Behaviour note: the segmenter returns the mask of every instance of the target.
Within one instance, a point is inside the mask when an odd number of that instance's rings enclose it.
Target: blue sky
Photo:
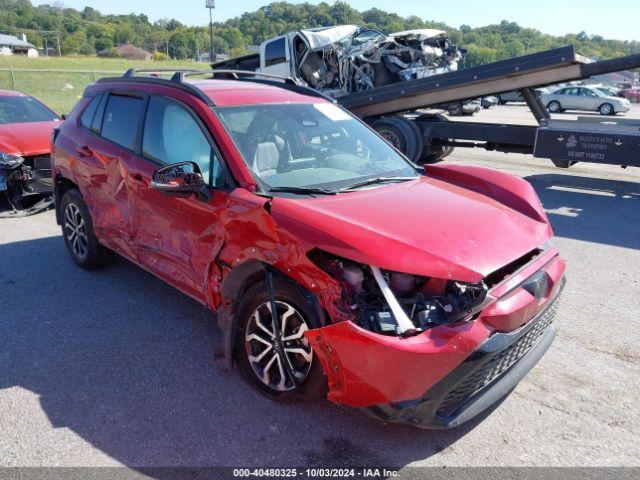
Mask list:
[[[590,34],[597,34],[609,38],[625,40],[640,40],[640,0],[620,0],[610,3],[599,0],[492,0],[488,1],[472,0],[404,0],[393,2],[349,0],[350,5],[360,10],[375,7],[405,16],[415,14],[425,19],[443,21],[458,28],[461,24],[480,26],[495,23],[505,19],[555,35],[585,31]],[[203,25],[208,23],[208,13],[205,8],[205,0],[139,0],[134,2],[130,0],[62,0],[63,5],[80,9],[87,5],[106,13],[146,13],[152,21],[161,18],[174,18],[189,25]],[[224,20],[267,4],[271,0],[217,0],[215,12],[215,20]],[[53,3],[53,0],[45,1],[31,1],[35,4]],[[309,3],[320,3],[313,0]]]

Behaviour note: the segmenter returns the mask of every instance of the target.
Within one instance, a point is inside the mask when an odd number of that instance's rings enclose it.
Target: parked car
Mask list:
[[[445,105],[449,116],[472,116],[479,112],[482,108],[480,99],[474,99],[461,102],[456,102]]]
[[[50,163],[51,135],[53,130],[60,122],[58,115],[41,102],[25,94],[10,90],[0,90],[0,204],[7,202],[8,212],[0,214],[4,216],[9,215],[34,213],[50,206],[52,190],[51,170]]]
[[[621,90],[621,95],[632,103],[634,104],[639,102],[640,100],[640,89],[623,89],[625,90]]]
[[[499,104],[499,98],[495,96],[486,96],[481,99],[481,104],[483,109],[489,109]]]
[[[523,102],[525,101],[519,91],[509,91],[511,92],[506,92],[498,95],[499,103],[501,105],[505,105],[510,102]]]
[[[235,364],[251,385],[274,400],[326,396],[335,403],[365,408],[376,417],[423,427],[452,427],[471,419],[510,391],[540,359],[554,338],[553,319],[564,280],[565,265],[552,241],[552,229],[533,187],[525,180],[492,170],[470,166],[432,166],[418,169],[367,125],[313,90],[275,81],[124,78],[104,79],[86,89],[83,97],[54,135],[53,167],[57,219],[72,260],[83,269],[101,268],[115,251],[215,311],[223,334],[222,352],[228,366]]]
[[[606,92],[596,87],[578,86],[571,86],[569,87],[563,87],[551,93],[542,95],[541,99],[551,113],[557,113],[569,110],[595,111],[603,115],[613,115],[630,111],[630,103],[628,100],[610,95]]]

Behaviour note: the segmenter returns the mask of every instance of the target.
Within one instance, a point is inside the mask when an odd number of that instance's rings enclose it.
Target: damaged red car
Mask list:
[[[0,217],[29,215],[50,208],[51,202],[52,183],[50,161],[51,135],[55,127],[59,125],[60,119],[57,114],[41,102],[30,96],[16,91],[0,89]],[[10,209],[4,212],[5,202]]]
[[[452,428],[476,416],[512,390],[548,349],[555,335],[553,322],[566,267],[552,241],[552,230],[533,187],[522,179],[478,167],[448,166],[416,167],[364,123],[311,89],[264,78],[196,79],[179,72],[170,80],[127,73],[123,78],[104,79],[91,86],[54,137],[53,170],[56,211],[70,255],[81,268],[94,269],[104,266],[115,251],[213,310],[224,335],[220,351],[229,367],[235,364],[249,383],[274,400],[327,397],[332,402],[364,409],[376,418],[428,428]]]

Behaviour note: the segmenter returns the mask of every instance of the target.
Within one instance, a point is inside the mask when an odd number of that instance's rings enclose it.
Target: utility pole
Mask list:
[[[206,8],[208,8],[210,13],[210,62],[214,61],[215,52],[214,47],[214,38],[213,21],[213,17],[212,13],[215,6],[215,0],[206,0]]]

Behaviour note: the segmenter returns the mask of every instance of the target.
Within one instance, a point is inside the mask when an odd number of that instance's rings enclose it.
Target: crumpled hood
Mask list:
[[[50,152],[50,144],[53,128],[61,124],[59,121],[50,121],[46,122],[35,122],[4,124],[0,125],[0,152],[16,155],[26,156],[42,154]]]
[[[551,236],[551,229],[547,223],[518,212],[484,195],[432,178],[423,177],[418,180],[326,197],[293,199],[278,197],[273,199],[270,211],[276,222],[315,247],[352,260],[390,270],[440,278],[448,278],[460,281],[475,282],[541,246]]]

